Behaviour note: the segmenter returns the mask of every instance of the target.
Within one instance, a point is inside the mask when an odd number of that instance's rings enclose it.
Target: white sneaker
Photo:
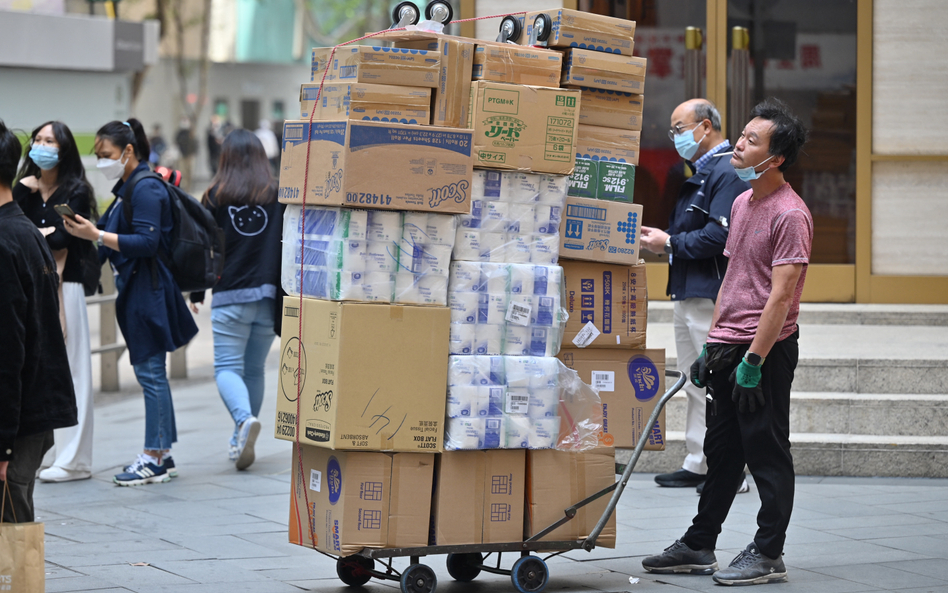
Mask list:
[[[71,470],[55,466],[52,466],[41,471],[38,476],[42,482],[64,482],[88,479],[92,476],[91,471]]]
[[[746,493],[749,492],[749,485],[745,478],[737,491],[738,494],[742,493]]]
[[[260,431],[261,425],[259,421],[256,417],[251,416],[242,423],[239,430],[238,439],[238,448],[239,452],[238,457],[235,463],[238,470],[243,470],[250,466],[255,460],[254,445],[257,437]]]

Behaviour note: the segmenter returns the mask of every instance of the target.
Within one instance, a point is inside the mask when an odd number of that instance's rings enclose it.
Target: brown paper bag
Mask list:
[[[0,523],[0,591],[24,592],[45,591],[44,533],[44,523]],[[5,514],[12,514],[12,499],[5,481],[0,509],[0,521],[4,518]],[[10,507],[5,504],[9,498]]]

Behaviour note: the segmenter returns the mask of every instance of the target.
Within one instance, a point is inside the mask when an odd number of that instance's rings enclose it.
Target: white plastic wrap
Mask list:
[[[285,211],[281,283],[286,293],[321,299],[446,306],[451,254],[457,226],[456,216],[429,213],[346,209],[325,207],[308,207],[304,221],[302,205],[288,205]]]
[[[472,185],[472,209],[470,215],[460,215],[453,259],[461,261],[474,261],[504,263],[530,263],[542,265],[557,264],[559,252],[559,229],[568,189],[568,177],[528,173],[475,170]]]
[[[445,433],[445,450],[492,449],[535,449],[554,448],[573,451],[587,450],[596,447],[602,426],[601,401],[597,392],[580,380],[577,373],[555,358],[526,356],[451,356],[449,360]]]
[[[451,327],[449,353],[457,355],[490,355],[555,356],[559,350],[568,313],[563,306],[563,272],[561,267],[526,264],[506,264],[456,261],[451,264],[451,271],[448,289],[448,304],[451,309]]]

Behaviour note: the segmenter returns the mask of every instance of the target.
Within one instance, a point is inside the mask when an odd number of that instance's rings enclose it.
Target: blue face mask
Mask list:
[[[743,181],[747,182],[758,179],[768,170],[766,169],[759,172],[755,171],[756,167],[761,165],[775,157],[772,155],[754,167],[738,168],[735,167],[735,171],[738,177]]]
[[[56,167],[59,163],[58,148],[38,144],[33,145],[29,153],[29,158],[42,170],[50,170]]]
[[[695,141],[694,136],[694,129],[680,134],[676,134],[674,138],[675,147],[680,156],[685,159],[690,161],[697,152],[701,141],[707,136],[706,132],[699,141]]]

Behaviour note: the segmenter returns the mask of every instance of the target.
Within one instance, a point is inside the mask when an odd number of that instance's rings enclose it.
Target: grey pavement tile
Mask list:
[[[104,525],[82,521],[74,521],[66,524],[56,523],[46,523],[46,529],[47,539],[51,535],[73,542],[84,543],[123,541],[141,539],[141,534],[135,533],[108,525]]]
[[[144,514],[180,520],[193,520],[209,522],[212,518],[231,517],[232,513],[228,510],[206,501],[188,501],[177,500],[173,501],[142,505],[129,505],[128,508],[139,511]]]
[[[825,530],[844,529],[862,527],[882,527],[894,525],[908,525],[930,523],[929,518],[908,514],[883,514],[873,513],[860,517],[835,517],[813,520],[796,519],[795,512],[790,523],[806,527]]]
[[[214,557],[196,551],[184,548],[131,552],[118,552],[107,554],[91,552],[87,550],[88,545],[84,545],[77,548],[69,549],[62,553],[52,554],[47,549],[46,554],[47,560],[65,566],[73,568],[78,571],[85,572],[87,567],[95,566],[144,562],[152,563],[168,560],[192,560],[205,559]]]
[[[277,581],[270,581],[265,583],[255,582],[245,583],[228,583],[224,585],[217,583],[204,584],[200,583],[183,585],[142,585],[133,589],[137,593],[269,593],[300,593],[301,588],[285,583]],[[348,589],[348,593],[353,590]]]
[[[835,499],[828,499],[821,497],[805,498],[795,497],[794,504],[794,514],[798,510],[810,510],[840,518],[857,517],[869,516],[880,511],[870,505],[854,503],[850,501]],[[900,512],[905,512],[905,509],[899,509]]]
[[[948,537],[948,525],[940,522],[924,523],[906,525],[896,525],[835,529],[824,532],[851,539],[860,540],[869,540],[890,537],[927,536],[940,537],[938,536]]]
[[[252,496],[251,494],[241,490],[226,487],[213,483],[176,483],[173,491],[169,491],[168,495],[178,500],[199,501],[212,501],[224,499],[240,499]]]
[[[861,563],[855,564],[827,567],[812,569],[816,572],[829,576],[877,587],[888,590],[948,585],[946,581],[927,576],[898,569],[891,564],[884,565]]]
[[[891,493],[873,492],[849,496],[838,499],[845,501],[850,501],[857,504],[862,504],[875,506],[894,505],[900,505],[906,502],[907,496],[907,492]],[[948,494],[947,489],[937,488],[913,488],[910,492],[911,501],[916,502],[939,500],[943,500]]]
[[[787,542],[797,544],[835,542],[845,542],[847,538],[839,534],[827,532],[822,530],[805,527],[795,524],[792,519],[787,531]]]
[[[899,593],[948,593],[948,585],[943,586],[929,587],[916,588],[904,589],[893,589],[892,591]]]
[[[924,558],[924,556],[911,552],[863,541],[853,541],[844,545],[833,542],[814,544],[786,544],[785,549],[785,561],[799,567],[810,570],[814,570],[823,567],[865,563],[866,564],[904,561]]]
[[[80,578],[58,580],[54,582],[46,581],[45,593],[69,593],[89,591],[95,591],[98,593],[111,593],[122,592],[127,593],[131,590],[123,587],[118,587],[114,584],[90,577],[78,577]]]
[[[928,576],[948,582],[948,562],[943,558],[937,558],[933,559],[929,559],[908,561],[882,565],[896,568],[902,570]]]
[[[270,557],[283,555],[281,553],[269,548],[255,544],[235,536],[227,535],[219,536],[195,536],[183,538],[175,538],[177,544],[186,548],[205,555],[205,557],[221,559],[254,558]]]
[[[937,538],[933,538],[922,536],[913,536],[911,537],[887,538],[882,538],[870,540],[871,543],[892,548],[916,553],[928,557],[948,558],[948,540]]]
[[[53,563],[47,560],[45,563],[45,577],[47,581],[64,578],[70,578],[84,576],[82,573]]]
[[[112,565],[87,567],[85,571],[91,576],[113,583],[117,586],[124,587],[133,591],[138,591],[144,586],[167,585],[179,586],[193,583],[193,581],[162,570],[153,565],[145,566],[133,566],[129,564],[114,564]]]
[[[945,496],[934,500],[922,500],[918,501],[911,499],[901,501],[903,502],[879,506],[880,510],[889,509],[904,513],[936,513],[948,511],[948,491]]]
[[[220,583],[251,582],[255,581],[268,582],[272,579],[258,571],[250,570],[239,566],[239,563],[225,563],[218,560],[197,560],[193,561],[171,561],[154,563],[154,567],[197,583]]]

